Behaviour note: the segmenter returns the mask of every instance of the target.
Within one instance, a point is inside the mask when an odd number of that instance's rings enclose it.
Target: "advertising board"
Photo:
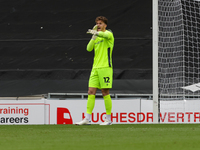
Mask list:
[[[0,103],[0,125],[23,124],[44,124],[45,122],[45,101],[43,100],[25,100],[21,101],[11,100],[1,100]]]
[[[0,100],[0,125],[25,124],[74,124],[80,121],[85,118],[86,112],[87,99],[79,99],[59,100],[55,100],[42,99],[38,100]],[[134,124],[153,123],[153,107],[152,100],[134,99],[119,99],[115,100],[112,100],[112,110],[111,119],[114,124]],[[160,123],[200,123],[200,100],[183,100],[181,101],[161,101],[160,106]],[[95,102],[95,106],[92,114],[91,121],[92,124],[100,124],[105,120],[106,116],[104,101],[103,99],[97,99]]]

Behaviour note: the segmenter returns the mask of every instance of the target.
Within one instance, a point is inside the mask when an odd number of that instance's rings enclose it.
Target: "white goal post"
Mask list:
[[[152,47],[153,45],[153,121],[154,123],[158,123],[159,121],[159,102],[158,93],[159,95],[158,90],[158,0],[152,0],[153,2],[152,8],[153,8],[152,12],[153,12],[153,42]]]
[[[160,109],[159,105],[161,100],[188,100],[192,99],[199,100],[200,98],[200,0],[153,0],[153,66],[153,105],[154,123],[159,123]]]

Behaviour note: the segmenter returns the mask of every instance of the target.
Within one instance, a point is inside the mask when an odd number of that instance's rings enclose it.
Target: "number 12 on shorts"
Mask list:
[[[106,83],[110,83],[110,78],[108,77],[104,77],[104,82]]]

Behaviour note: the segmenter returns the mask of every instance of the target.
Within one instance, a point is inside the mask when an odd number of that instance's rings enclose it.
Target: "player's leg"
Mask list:
[[[112,68],[101,68],[103,69],[99,69],[98,74],[99,72],[100,85],[102,93],[104,100],[105,107],[106,111],[106,120],[100,125],[110,125],[112,124],[111,119],[112,103],[111,97],[109,93],[109,89],[112,88],[113,76],[113,72]]]
[[[86,115],[86,119],[90,121],[91,119],[92,112],[94,108],[95,104],[95,97],[97,89],[98,88],[89,87],[88,92],[87,107]]]
[[[98,88],[95,88],[89,87],[88,92],[87,107],[86,115],[84,119],[81,121],[74,124],[78,125],[91,125],[91,116],[95,103],[95,97],[97,89]]]
[[[99,89],[99,80],[98,71],[97,73],[96,69],[92,69],[90,76],[89,82],[88,97],[87,104],[86,119],[88,119],[90,122],[91,118],[91,115],[94,108],[95,102],[95,97],[97,89],[98,87]]]
[[[91,124],[91,116],[95,103],[95,97],[97,89],[99,86],[98,74],[97,73],[94,68],[91,72],[90,79],[89,78],[89,83],[88,96],[87,105],[86,118],[85,118],[81,121],[75,124],[78,125],[84,125]]]
[[[100,125],[111,125],[112,121],[111,123],[111,116],[112,106],[112,102],[111,97],[109,93],[109,89],[103,89],[101,90],[102,92],[102,96],[103,94],[104,101],[106,112],[106,120]]]

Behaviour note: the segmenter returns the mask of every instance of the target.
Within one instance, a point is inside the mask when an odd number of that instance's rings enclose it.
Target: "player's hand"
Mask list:
[[[97,31],[98,30],[98,26],[96,24],[93,28],[93,30]],[[98,37],[95,35],[93,35],[92,38],[94,40]]]
[[[97,35],[97,31],[96,30],[88,29],[87,34]]]
[[[97,31],[98,27],[99,26],[95,25],[92,30],[93,30]]]
[[[98,27],[96,24],[93,28],[94,29],[88,29],[87,34],[92,34],[93,35],[92,38],[94,41],[97,37],[98,33],[97,31]]]

